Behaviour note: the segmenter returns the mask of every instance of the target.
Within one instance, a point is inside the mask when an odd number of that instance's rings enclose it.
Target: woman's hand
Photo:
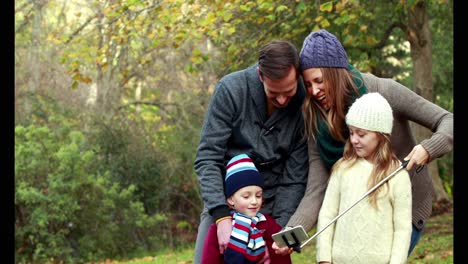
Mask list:
[[[282,256],[288,255],[292,253],[293,252],[293,248],[285,247],[280,248],[276,243],[275,241],[272,245],[272,249],[275,250],[275,253]]]
[[[411,170],[414,165],[421,166],[422,166],[428,163],[430,156],[428,152],[426,151],[422,145],[418,144],[412,150],[404,159],[406,161],[410,160],[407,166],[407,170]]]

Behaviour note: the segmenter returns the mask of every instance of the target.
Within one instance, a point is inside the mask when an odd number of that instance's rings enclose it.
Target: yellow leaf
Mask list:
[[[325,19],[320,23],[321,27],[326,28],[330,26],[330,24],[328,20],[326,19]]]
[[[334,2],[331,1],[327,2],[323,4],[320,5],[320,11],[327,12],[331,12],[333,9],[333,3]]]
[[[232,16],[232,14],[230,13],[224,13],[223,18],[224,22],[226,22],[230,20]]]
[[[376,39],[374,37],[369,36],[366,38],[366,42],[369,44],[367,45],[373,45],[377,43]]]
[[[288,7],[284,5],[281,5],[276,8],[276,12],[279,12],[288,10]]]

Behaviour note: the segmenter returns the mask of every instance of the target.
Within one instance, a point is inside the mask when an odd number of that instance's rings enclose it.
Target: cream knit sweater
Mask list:
[[[401,170],[388,181],[389,191],[382,190],[379,194],[378,205],[378,210],[371,206],[367,197],[362,200],[330,226],[317,237],[317,261],[330,261],[334,264],[370,263],[374,264],[385,263],[395,264],[400,263],[406,263],[412,230],[411,221],[411,210],[412,206],[411,191],[411,184],[407,170]],[[324,200],[319,214],[317,230],[321,229],[333,220],[337,215],[351,206],[368,191],[367,184],[373,165],[361,158],[354,166],[345,170],[338,168],[332,174],[326,191]],[[386,183],[379,188],[388,188]]]

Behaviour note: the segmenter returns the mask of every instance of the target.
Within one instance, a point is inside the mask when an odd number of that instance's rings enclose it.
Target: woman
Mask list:
[[[368,92],[378,92],[387,100],[393,110],[394,121],[391,136],[392,147],[400,160],[409,160],[408,166],[412,187],[412,234],[409,252],[410,254],[422,234],[426,222],[431,215],[434,192],[434,187],[426,165],[420,170],[416,170],[417,167],[424,165],[445,154],[453,148],[453,114],[420,96],[392,79],[380,78],[368,73],[361,73],[348,63],[346,52],[336,37],[324,29],[311,33],[304,41],[300,56],[300,64],[303,80],[308,94],[303,106],[303,110],[307,135],[309,142],[309,173],[306,193],[296,211],[289,221],[288,226],[302,225],[308,232],[316,224],[318,215],[324,196],[330,174],[330,169],[338,159],[342,157],[345,141],[349,136],[345,121],[345,117],[348,109],[355,99]],[[410,120],[431,130],[433,135],[417,144],[411,134]]]

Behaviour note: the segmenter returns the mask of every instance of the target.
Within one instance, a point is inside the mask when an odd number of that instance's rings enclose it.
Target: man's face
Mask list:
[[[296,71],[292,65],[286,77],[278,80],[272,80],[264,76],[260,76],[260,77],[264,84],[264,88],[268,103],[272,105],[277,108],[282,108],[286,107],[289,103],[291,98],[296,94],[297,90],[297,85],[298,81]]]

